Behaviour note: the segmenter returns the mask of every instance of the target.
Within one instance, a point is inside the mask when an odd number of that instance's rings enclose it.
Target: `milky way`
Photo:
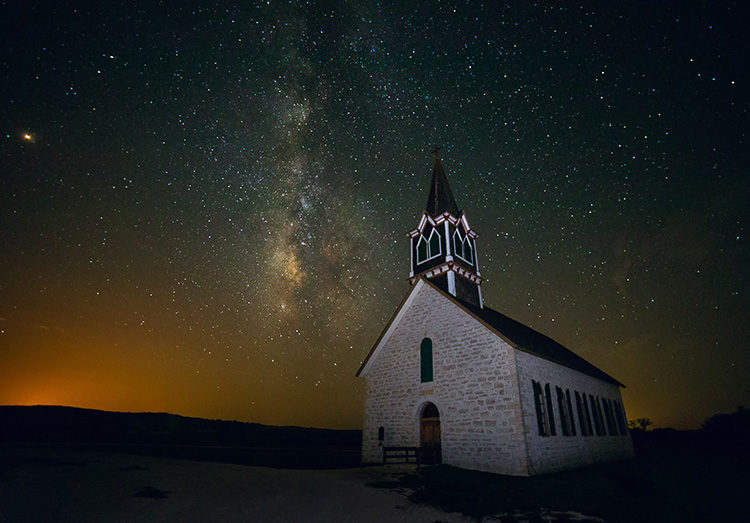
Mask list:
[[[52,403],[121,410],[159,410],[214,418],[333,427],[359,427],[363,386],[353,375],[408,288],[408,231],[416,226],[427,197],[432,147],[442,145],[443,161],[456,198],[476,232],[484,298],[490,306],[554,338],[624,382],[628,416],[650,416],[656,424],[695,428],[708,414],[732,410],[750,398],[746,349],[748,314],[747,176],[748,50],[739,3],[654,5],[448,3],[271,2],[227,10],[110,2],[66,6],[51,4],[0,6],[2,142],[0,294],[0,404]]]

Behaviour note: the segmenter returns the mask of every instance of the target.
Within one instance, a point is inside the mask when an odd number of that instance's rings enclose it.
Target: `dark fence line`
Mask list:
[[[417,447],[395,446],[384,446],[382,449],[382,463],[385,464],[389,462],[410,463],[416,463],[417,465],[426,464],[436,464],[441,462],[441,447]]]
[[[383,447],[382,459],[382,463],[388,463],[388,461],[397,462],[408,463],[412,462],[417,464],[421,464],[420,455],[420,449],[417,447],[403,447],[391,446],[389,447]],[[413,462],[409,460],[413,458]]]

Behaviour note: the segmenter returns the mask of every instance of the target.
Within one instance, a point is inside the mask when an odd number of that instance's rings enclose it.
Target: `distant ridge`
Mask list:
[[[357,430],[341,430],[284,426],[273,426],[235,421],[211,420],[164,413],[131,413],[58,406],[0,406],[0,443],[65,443],[198,445],[219,446],[316,448],[325,447],[359,447],[362,433]]]

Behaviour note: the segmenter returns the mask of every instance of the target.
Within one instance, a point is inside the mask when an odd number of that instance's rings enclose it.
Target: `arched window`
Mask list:
[[[437,256],[441,254],[441,241],[440,234],[434,229],[433,229],[430,236],[429,240],[430,254],[430,258]]]
[[[433,381],[433,369],[432,346],[432,340],[429,338],[424,338],[421,343],[420,348],[420,379],[422,383]]]
[[[460,232],[457,228],[453,235],[452,239],[452,243],[454,255],[460,258],[463,258],[463,238]]]
[[[424,236],[420,235],[417,244],[417,263],[421,263],[427,260],[428,256],[428,243],[424,237]]]
[[[464,260],[471,264],[473,263],[472,249],[470,239],[466,236],[463,241],[464,246],[463,247],[463,256]]]
[[[431,259],[441,254],[441,238],[436,229],[432,229],[428,239],[425,238],[424,234],[421,234],[418,240],[416,249],[417,253],[417,264],[422,263]]]
[[[453,249],[455,256],[465,261],[471,265],[473,260],[471,242],[468,236],[462,235],[459,229],[456,229],[453,235],[452,240]]]

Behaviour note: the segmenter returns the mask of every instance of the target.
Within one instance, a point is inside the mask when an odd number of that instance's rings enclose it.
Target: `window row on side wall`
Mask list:
[[[554,397],[549,382],[543,386],[540,382],[532,380],[532,385],[539,435],[544,436],[553,436],[557,435],[553,405],[556,403],[560,422],[560,426],[563,436],[576,436],[577,432],[572,400],[574,396],[580,436],[604,436],[627,435],[627,424],[625,420],[624,409],[618,400],[605,398],[584,393],[574,390],[572,396],[570,390],[554,386]]]

